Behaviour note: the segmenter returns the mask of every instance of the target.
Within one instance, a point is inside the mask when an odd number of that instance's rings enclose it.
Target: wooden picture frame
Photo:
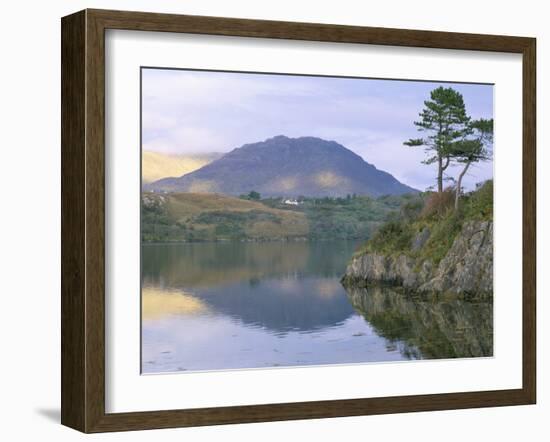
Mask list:
[[[101,10],[85,10],[62,18],[62,384],[62,424],[84,432],[97,432],[334,417],[529,404],[536,401],[536,163],[536,42],[534,38],[347,26]],[[105,100],[105,33],[107,29],[152,31],[379,45],[501,52],[521,54],[523,61],[523,162],[523,384],[519,389],[340,400],[123,413],[106,414],[105,407]]]

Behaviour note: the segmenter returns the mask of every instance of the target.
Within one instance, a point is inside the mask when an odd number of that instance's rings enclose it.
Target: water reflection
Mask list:
[[[146,245],[142,246],[142,275],[144,284],[161,285],[172,287],[211,287],[246,280],[253,284],[257,280],[272,276],[287,277],[312,274],[327,277],[340,277],[356,245],[350,241],[308,243],[304,242],[278,242],[256,243],[235,242],[219,243],[162,244]]]
[[[213,243],[166,245],[147,245],[142,247],[142,370],[147,373],[193,370],[202,370],[364,362],[394,361],[407,359],[485,356],[492,354],[492,306],[488,304],[422,299],[404,296],[390,290],[344,289],[338,281],[355,247],[350,241],[315,243]]]
[[[416,296],[400,293],[393,289],[375,287],[370,289],[358,288],[348,288],[348,295],[352,305],[374,328],[379,335],[391,341],[400,341],[406,344],[405,353],[407,357],[420,358],[452,358],[492,356],[493,348],[493,311],[492,302],[473,302],[454,298],[448,299],[429,296]]]
[[[144,287],[142,291],[142,320],[147,321],[161,319],[171,315],[194,315],[206,312],[208,308],[202,301],[185,292],[176,290],[163,290],[158,288],[148,287]]]

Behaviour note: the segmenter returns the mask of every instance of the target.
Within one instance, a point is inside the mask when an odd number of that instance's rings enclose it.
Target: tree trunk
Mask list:
[[[438,174],[437,179],[438,193],[442,193],[443,189],[443,182],[442,184],[443,178],[443,168],[442,159],[441,155],[438,155]]]
[[[461,193],[461,188],[462,180],[468,169],[471,163],[472,162],[467,162],[464,168],[460,174],[458,178],[455,196],[455,210],[458,210],[460,193]]]
[[[443,157],[439,156],[438,157],[438,175],[437,179],[438,189],[438,193],[442,193],[443,189],[443,174],[449,165],[450,161],[450,158],[448,157],[445,158],[445,164],[443,164]]]

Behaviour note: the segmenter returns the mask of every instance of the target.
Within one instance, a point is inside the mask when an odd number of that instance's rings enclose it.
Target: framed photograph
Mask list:
[[[536,275],[535,38],[97,10],[87,10],[62,18],[62,423],[83,433],[529,404],[536,401],[535,288]]]

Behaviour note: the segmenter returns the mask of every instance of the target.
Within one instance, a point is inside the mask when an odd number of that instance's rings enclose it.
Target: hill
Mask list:
[[[142,241],[148,242],[183,241],[187,242],[236,240],[243,241],[304,240],[365,239],[406,201],[413,201],[417,196],[409,194],[401,196],[383,196],[376,199],[364,196],[349,196],[345,198],[305,198],[296,205],[288,205],[282,198],[267,198],[260,201],[249,200],[220,194],[182,193],[143,193],[142,198]]]
[[[142,152],[142,178],[144,185],[163,178],[172,177],[178,177],[190,173],[221,157],[221,153],[214,153],[187,155],[177,155],[165,154],[157,152],[147,151]]]
[[[305,215],[295,211],[272,208],[261,203],[218,194],[182,193],[160,194],[144,193],[142,197],[142,241],[196,241],[229,240],[281,240],[295,238],[305,238],[308,233],[308,225]]]
[[[205,192],[235,195],[246,194],[253,190],[259,192],[262,196],[309,197],[340,197],[350,194],[367,195],[375,197],[382,195],[397,195],[414,192],[414,189],[401,183],[391,175],[364,161],[361,157],[345,147],[335,142],[313,137],[289,138],[285,136],[277,136],[261,142],[250,144],[235,149],[216,160],[195,171],[178,178],[165,178],[151,184],[147,190],[175,192]]]

